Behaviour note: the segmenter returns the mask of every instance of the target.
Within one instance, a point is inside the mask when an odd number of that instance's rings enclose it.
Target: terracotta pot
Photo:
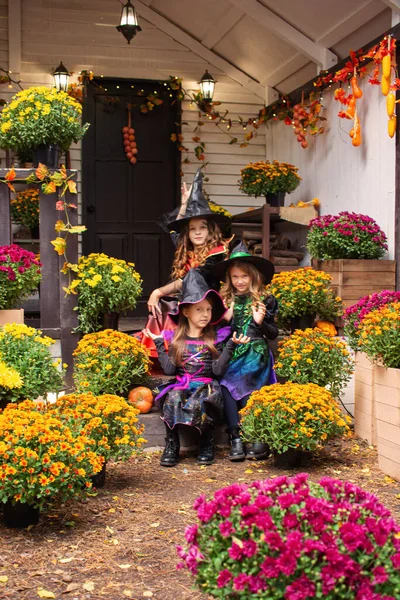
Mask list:
[[[24,309],[12,309],[10,310],[0,310],[0,326],[11,323],[24,324]]]

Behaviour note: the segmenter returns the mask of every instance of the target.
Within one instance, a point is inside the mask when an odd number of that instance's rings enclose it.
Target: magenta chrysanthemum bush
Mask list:
[[[291,478],[285,476],[246,484],[237,483],[217,491],[209,502],[203,495],[193,503],[200,523],[188,527],[185,532],[187,548],[177,547],[180,562],[177,568],[187,568],[195,578],[200,590],[214,598],[253,600],[305,600],[316,598],[327,600],[398,600],[400,596],[400,529],[388,511],[376,497],[353,484],[325,477],[316,483],[310,481],[307,474],[303,473]]]
[[[386,304],[400,302],[400,291],[383,290],[381,292],[366,296],[362,298],[355,304],[346,309],[344,316],[344,332],[348,339],[348,342],[351,347],[355,351],[359,349],[359,327],[364,317],[372,311],[378,309]]]
[[[41,276],[40,271],[41,264],[35,255],[31,252],[27,251],[15,244],[7,246],[0,246],[0,309],[10,309],[14,308],[16,303],[24,297],[32,293],[37,287],[40,281]]]
[[[380,259],[388,249],[386,235],[372,218],[362,214],[351,213],[346,211],[335,215],[327,215],[316,218],[310,221],[310,227],[307,238],[307,248],[312,258],[321,260],[338,259]]]

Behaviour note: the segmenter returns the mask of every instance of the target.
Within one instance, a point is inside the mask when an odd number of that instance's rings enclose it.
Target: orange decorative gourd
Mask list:
[[[325,333],[330,336],[333,337],[337,335],[337,330],[335,326],[330,322],[320,320],[316,322],[316,327],[320,329]]]
[[[131,390],[128,395],[128,402],[129,402],[140,411],[140,413],[144,414],[148,413],[151,409],[153,405],[153,393],[148,387],[141,386]]]

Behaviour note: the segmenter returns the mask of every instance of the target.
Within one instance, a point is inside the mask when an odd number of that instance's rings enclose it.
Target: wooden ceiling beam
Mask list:
[[[335,45],[354,31],[368,22],[386,9],[374,0],[369,0],[356,10],[317,39],[317,43],[327,47],[331,47]],[[296,54],[277,69],[267,75],[260,83],[274,87],[301,68],[307,64],[308,60],[300,54]]]
[[[261,25],[282,39],[288,44],[303,54],[310,60],[321,66],[322,69],[328,69],[338,62],[335,54],[320,44],[314,42],[298,30],[256,0],[229,0],[231,4],[236,6]]]
[[[235,66],[205,46],[200,42],[176,25],[153,9],[148,7],[140,0],[135,0],[134,5],[138,12],[141,16],[190,50],[210,64],[220,69],[227,75],[237,82],[257,95],[264,101],[265,95],[265,87]]]
[[[400,13],[400,1],[398,0],[381,0],[383,3],[393,11]]]
[[[222,19],[215,24],[201,41],[203,45],[210,49],[214,47],[238,22],[244,14],[243,10],[240,10],[233,5],[227,12]]]

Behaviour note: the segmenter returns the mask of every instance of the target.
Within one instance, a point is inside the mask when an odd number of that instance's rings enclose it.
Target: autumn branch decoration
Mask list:
[[[14,183],[38,184],[44,194],[49,195],[54,193],[58,193],[58,199],[56,202],[56,210],[64,213],[64,220],[61,218],[56,221],[55,226],[55,230],[58,235],[51,243],[59,256],[64,256],[65,262],[61,271],[66,274],[70,270],[76,270],[74,265],[68,262],[67,253],[67,240],[69,235],[82,233],[86,231],[86,227],[82,225],[71,225],[69,210],[77,210],[77,204],[66,202],[66,192],[68,191],[72,194],[77,194],[76,182],[74,180],[76,173],[72,172],[69,176],[64,165],[58,170],[50,171],[45,164],[39,163],[39,167],[26,178],[18,178],[15,169],[11,168],[6,174],[4,179],[0,179],[0,183],[6,184],[11,191],[15,192]]]

